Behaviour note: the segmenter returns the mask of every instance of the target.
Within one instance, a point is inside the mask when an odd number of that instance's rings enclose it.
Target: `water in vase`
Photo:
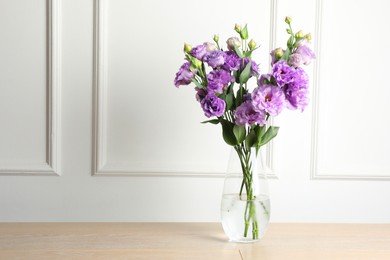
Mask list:
[[[247,201],[242,194],[241,199],[238,194],[224,194],[222,198],[221,209],[222,226],[231,241],[242,242],[251,242],[259,240],[264,234],[269,224],[270,214],[270,201],[268,196],[262,195],[257,196],[255,200],[251,201]]]

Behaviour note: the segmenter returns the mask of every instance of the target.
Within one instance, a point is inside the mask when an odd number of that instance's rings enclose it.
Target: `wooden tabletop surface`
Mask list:
[[[271,224],[264,238],[259,243],[243,244],[228,242],[219,223],[0,223],[0,259],[138,259],[209,259],[213,260],[272,259],[292,260],[299,259],[329,260],[346,259],[358,260],[363,259],[390,259],[390,224]]]

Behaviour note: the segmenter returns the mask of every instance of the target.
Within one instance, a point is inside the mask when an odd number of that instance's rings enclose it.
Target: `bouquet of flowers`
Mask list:
[[[248,161],[251,156],[251,149],[257,154],[261,146],[265,145],[277,135],[279,127],[267,124],[270,117],[274,117],[280,114],[284,108],[303,111],[309,102],[309,83],[307,74],[300,66],[309,64],[315,55],[309,47],[311,36],[300,31],[294,34],[291,24],[291,18],[286,17],[285,21],[288,26],[287,31],[289,35],[286,49],[278,48],[270,52],[272,59],[271,63],[272,69],[270,73],[260,74],[258,64],[252,58],[252,54],[258,47],[253,39],[248,41],[249,37],[247,25],[243,27],[236,24],[235,29],[239,37],[231,37],[226,42],[228,49],[224,50],[220,45],[218,35],[214,35],[213,42],[206,42],[195,47],[185,44],[184,51],[186,61],[180,68],[176,75],[174,82],[175,86],[195,84],[196,99],[200,104],[207,118],[215,117],[202,123],[221,124],[223,139],[229,145],[234,147],[241,161],[243,177],[239,196],[245,196],[248,201],[254,199],[251,171],[251,166]],[[248,226],[252,218],[252,226],[257,225],[249,204],[245,219],[245,238],[247,234]],[[254,239],[259,235],[254,227],[252,233]],[[250,87],[249,81],[253,79],[254,87]]]

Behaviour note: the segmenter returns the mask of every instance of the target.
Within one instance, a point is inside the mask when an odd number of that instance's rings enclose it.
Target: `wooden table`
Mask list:
[[[240,244],[228,242],[219,223],[0,223],[0,259],[105,259],[193,259],[212,260],[273,259],[292,260],[296,259],[325,260],[350,259],[356,260],[365,259],[390,259],[390,224],[271,224],[265,236],[260,242],[251,244]]]

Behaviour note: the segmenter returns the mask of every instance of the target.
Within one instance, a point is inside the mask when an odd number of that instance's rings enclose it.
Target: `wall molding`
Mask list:
[[[107,45],[104,37],[106,29],[105,0],[94,0],[94,62],[93,67],[94,71],[93,82],[93,136],[92,145],[93,143],[92,174],[94,175],[107,173],[104,169],[106,163],[106,141],[107,117],[106,111],[107,105],[107,80],[106,59],[107,53],[106,49]]]
[[[277,13],[278,7],[278,0],[270,0],[270,17],[269,48],[270,51],[275,49],[276,47],[277,23],[278,17]],[[273,178],[278,179],[277,174],[276,176],[275,169],[276,167],[274,157],[275,159],[275,153],[274,140],[266,144],[266,149],[265,164],[268,170],[269,168],[270,170],[270,174]],[[272,117],[269,120],[269,125],[273,125],[274,121]],[[271,61],[270,63],[269,61],[269,71],[272,71]]]
[[[313,180],[390,180],[390,175],[378,174],[378,173],[374,175],[365,173],[350,173],[348,174],[344,171],[319,169],[318,164],[318,160],[319,120],[319,111],[320,109],[319,104],[321,84],[320,76],[321,60],[322,53],[321,52],[321,45],[322,43],[321,38],[323,18],[323,0],[316,0],[315,36],[315,52],[317,56],[314,62],[313,96],[312,101],[313,106],[312,117],[311,148],[310,178]]]
[[[4,164],[0,165],[0,175],[48,175],[59,176],[61,165],[61,133],[60,135],[61,127],[61,68],[61,24],[60,0],[46,0],[46,45],[47,43],[46,60],[47,64],[46,69],[46,88],[47,92],[46,101],[46,158],[44,163],[26,163]]]
[[[124,176],[143,177],[147,176],[160,177],[208,177],[225,178],[225,172],[195,172],[186,170],[184,171],[176,171],[159,170],[158,172],[153,170],[141,170],[135,169],[134,164],[127,162],[107,162],[107,151],[106,147],[107,143],[106,133],[107,125],[107,94],[108,90],[107,79],[107,68],[106,64],[107,56],[107,47],[105,34],[107,30],[107,25],[106,0],[94,0],[94,57],[93,96],[93,120],[92,161],[92,175],[97,176]],[[278,179],[274,172],[274,162],[273,158],[274,151],[272,143],[266,145],[265,162],[268,177],[272,179]],[[270,47],[274,48],[276,35],[275,30],[276,13],[277,5],[277,0],[270,0]]]
[[[312,109],[311,142],[310,177],[312,179],[317,179],[318,177],[317,163],[318,145],[318,126],[319,104],[320,78],[319,72],[320,70],[321,48],[320,41],[321,43],[321,35],[322,13],[322,0],[316,0],[315,26],[315,46],[314,50],[317,57],[314,62],[314,68],[313,91],[312,101],[313,111]]]

